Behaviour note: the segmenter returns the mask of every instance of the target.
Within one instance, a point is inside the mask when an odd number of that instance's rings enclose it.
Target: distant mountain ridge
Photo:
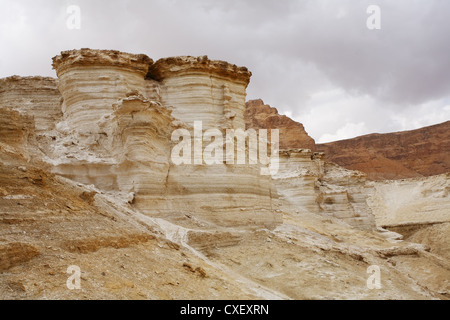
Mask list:
[[[450,120],[443,123],[425,127],[419,129],[406,131],[382,134],[371,134],[345,140],[316,145],[317,150],[325,152],[327,160],[334,162],[349,169],[364,171],[370,180],[399,179],[435,175],[450,172]]]
[[[332,162],[351,170],[358,170],[367,174],[367,178],[371,180],[401,179],[435,175],[450,172],[450,121],[414,130],[381,134],[374,133],[349,139],[321,144],[316,144],[313,138],[309,137],[302,124],[295,121],[284,115],[279,115],[277,109],[264,104],[262,100],[251,100],[246,103],[245,119],[247,128],[280,128],[280,149],[299,148],[305,148],[325,153],[325,160]]]

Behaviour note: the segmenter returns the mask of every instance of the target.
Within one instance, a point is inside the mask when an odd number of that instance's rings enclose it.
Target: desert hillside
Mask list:
[[[397,179],[430,176],[450,172],[450,120],[443,123],[414,130],[382,134],[372,134],[345,140],[316,145],[317,150],[325,152],[327,160],[334,162],[349,169],[364,171],[370,180]]]
[[[80,49],[63,52],[52,59],[58,78],[11,76],[0,81],[0,299],[362,299],[450,299],[450,264],[447,239],[450,234],[449,176],[424,177],[399,181],[368,181],[366,173],[347,169],[326,160],[326,154],[314,150],[314,142],[300,125],[287,118],[277,119],[277,112],[259,101],[245,104],[246,89],[252,73],[246,68],[208,58],[185,56],[153,60],[146,55],[107,50]],[[236,163],[223,157],[209,164],[202,160],[210,144],[201,145],[198,155],[196,133],[214,129],[216,150],[223,150],[230,141],[219,139],[220,134],[235,129],[244,129],[246,125],[256,128],[281,128],[288,138],[276,155],[277,171],[266,170],[272,163]],[[187,159],[173,158],[180,139],[173,139],[174,132],[186,139]],[[380,269],[380,288],[367,286],[372,267]],[[68,282],[72,267],[80,269],[80,287],[70,288]],[[192,124],[202,120],[202,131]],[[244,143],[242,149],[250,154],[250,146]],[[266,139],[260,145],[273,146]],[[303,142],[290,146],[300,137]],[[250,114],[255,120],[247,121]]]

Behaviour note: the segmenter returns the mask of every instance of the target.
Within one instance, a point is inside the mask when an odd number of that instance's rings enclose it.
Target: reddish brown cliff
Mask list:
[[[443,123],[415,130],[383,134],[371,134],[350,139],[315,145],[318,150],[326,153],[326,160],[334,162],[346,168],[365,172],[370,180],[397,179],[434,175],[450,172],[450,120]]]
[[[295,121],[284,115],[279,115],[277,109],[264,104],[264,102],[260,99],[247,101],[246,103],[245,118],[246,128],[261,129],[279,129],[280,143],[280,149],[297,148],[302,148],[315,150],[315,140],[309,136],[305,130],[303,125]]]

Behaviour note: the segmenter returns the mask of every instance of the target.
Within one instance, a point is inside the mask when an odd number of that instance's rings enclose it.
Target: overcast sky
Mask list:
[[[0,77],[15,75],[32,75],[57,76],[51,68],[51,58],[61,51],[80,48],[111,49],[134,53],[145,53],[153,59],[179,55],[207,55],[212,59],[224,60],[250,69],[253,74],[248,90],[248,99],[260,98],[283,113],[304,124],[307,131],[317,142],[327,142],[375,132],[379,133],[413,129],[450,120],[450,0],[393,0],[389,1],[321,0],[247,0],[145,0],[69,0],[0,0]],[[81,10],[81,28],[72,30],[66,27],[68,5],[78,5]],[[369,5],[379,5],[381,30],[368,30],[366,23],[371,14],[366,12]]]

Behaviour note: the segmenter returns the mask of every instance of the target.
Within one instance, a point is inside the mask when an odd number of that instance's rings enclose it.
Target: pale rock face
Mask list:
[[[310,149],[292,149],[288,150],[280,150],[280,166],[278,173],[272,176],[277,187],[277,189],[281,197],[300,210],[306,209],[315,213],[319,213],[319,208],[317,200],[318,196],[318,184],[319,180],[323,175],[323,162],[319,155],[314,156]]]
[[[160,59],[155,63],[145,55],[136,55],[108,50],[81,49],[63,52],[52,60],[59,79],[10,77],[2,80],[4,85],[0,95],[2,104],[13,104],[23,112],[34,115],[36,124],[43,134],[55,128],[49,136],[40,140],[40,149],[46,153],[47,161],[53,165],[53,172],[85,184],[91,184],[105,191],[115,191],[128,195],[134,206],[144,213],[188,224],[257,227],[273,228],[281,222],[281,216],[274,211],[274,201],[280,197],[284,206],[293,206],[298,209],[337,217],[356,227],[371,228],[373,224],[368,213],[364,194],[358,191],[364,185],[364,181],[356,172],[344,171],[323,162],[323,154],[313,153],[309,149],[286,150],[280,152],[280,168],[273,177],[260,175],[261,165],[217,164],[213,165],[173,164],[170,152],[177,142],[171,140],[171,133],[178,128],[188,129],[192,136],[191,145],[194,145],[193,121],[202,121],[203,130],[217,127],[225,139],[226,129],[245,129],[244,116],[246,90],[251,74],[247,69],[221,61],[210,60],[206,57],[180,57]],[[204,140],[202,153],[210,141]],[[62,95],[57,94],[57,86]],[[24,141],[16,141],[18,146]],[[31,121],[27,126],[33,128]]]
[[[174,108],[173,116],[192,126],[194,121],[202,121],[204,129],[215,128],[240,128],[245,129],[244,114],[245,106],[246,88],[252,75],[245,67],[237,67],[226,62],[209,60],[206,56],[200,57],[184,56],[160,59],[150,67],[147,77],[161,81],[161,100],[163,104]]]
[[[169,219],[182,218],[189,213],[203,220],[222,226],[266,227],[271,229],[281,222],[281,216],[272,212],[271,207],[273,188],[269,176],[259,176],[259,166],[229,165],[171,165],[167,183],[167,194],[159,200],[151,195],[147,196],[145,200],[148,204],[141,205],[138,201],[137,206],[143,210],[158,212],[157,216]]]
[[[216,128],[225,134],[226,129],[244,128],[245,93],[251,74],[247,69],[221,61],[213,61],[203,57],[182,57],[162,59],[154,64],[149,57],[112,51],[83,49],[64,52],[52,60],[59,78],[59,89],[64,99],[62,110],[65,118],[57,126],[62,135],[55,143],[50,157],[54,164],[54,172],[86,184],[92,184],[104,190],[121,192],[134,195],[132,202],[143,213],[189,224],[185,216],[193,216],[202,223],[226,226],[261,227],[273,228],[281,222],[281,217],[271,209],[271,195],[275,193],[269,176],[260,176],[260,165],[234,165],[225,163],[212,165],[175,165],[171,160],[171,150],[177,142],[171,141],[171,133],[177,128],[185,128],[193,135],[193,121],[202,121],[203,129]],[[202,151],[210,142],[204,141]]]
[[[245,129],[244,116],[246,90],[251,74],[247,69],[221,61],[210,60],[206,57],[180,57],[160,59],[155,63],[145,55],[136,55],[108,50],[81,49],[63,52],[52,59],[59,80],[48,78],[14,78],[3,80],[11,90],[1,90],[3,103],[24,101],[20,96],[36,101],[35,93],[41,103],[36,109],[28,108],[42,130],[56,128],[47,140],[40,140],[40,148],[46,153],[47,161],[53,165],[53,172],[85,184],[91,184],[103,190],[120,192],[128,196],[135,207],[144,213],[187,224],[257,227],[273,228],[281,222],[281,216],[275,212],[274,200],[281,199],[282,206],[294,207],[298,210],[333,216],[359,228],[374,228],[374,222],[366,203],[366,196],[364,192],[365,177],[357,172],[349,171],[323,162],[323,154],[304,149],[282,150],[279,155],[281,164],[278,171],[273,177],[260,175],[261,165],[242,165],[221,163],[213,165],[173,164],[170,152],[178,141],[171,141],[171,133],[180,127],[191,133],[191,146],[194,146],[193,121],[202,121],[203,130],[216,128],[226,136],[226,129]],[[204,140],[202,153],[210,141]],[[63,100],[56,92],[57,84]],[[45,107],[51,112],[43,113]],[[226,139],[222,144],[225,151]],[[21,95],[21,90],[28,94]]]
[[[99,128],[94,123],[104,115],[112,112],[112,105],[131,91],[146,92],[146,84],[144,77],[152,60],[144,55],[137,55],[108,50],[100,50],[83,49],[79,50],[65,51],[53,58],[53,67],[56,71],[59,79],[58,87],[64,99],[62,110],[69,129],[85,136],[97,133]]]
[[[384,227],[392,227],[406,225],[423,225],[446,222],[450,222],[450,173],[435,176],[398,180],[388,180],[384,181],[370,182],[371,188],[367,188],[368,198],[368,202],[376,218],[377,224]]]
[[[324,162],[324,155],[304,149],[282,150],[279,156],[279,170],[273,177],[260,175],[260,165],[175,165],[171,158],[171,149],[177,143],[170,138],[174,129],[194,130],[186,108],[192,108],[196,118],[206,119],[207,127],[218,124],[220,130],[239,127],[240,104],[235,104],[235,88],[243,85],[249,75],[245,70],[222,62],[209,61],[202,58],[188,59],[189,73],[197,69],[198,74],[182,78],[184,94],[173,93],[181,103],[167,106],[162,99],[169,99],[162,75],[167,70],[183,69],[187,58],[176,59],[147,74],[143,57],[116,52],[85,50],[67,52],[55,59],[67,84],[60,87],[63,96],[73,101],[66,105],[61,120],[53,103],[39,103],[38,110],[51,110],[42,115],[35,111],[33,101],[60,101],[54,95],[45,93],[25,78],[17,78],[38,95],[26,108],[5,106],[21,99],[20,87],[4,90],[0,104],[0,299],[156,299],[425,299],[448,299],[450,291],[449,244],[450,226],[448,212],[449,174],[423,179],[366,183],[364,174]],[[58,275],[65,262],[76,261],[86,278],[80,290],[67,290]],[[213,111],[194,108],[198,93],[208,91],[204,77],[206,73],[225,82],[209,87],[211,92],[222,90],[223,100],[216,101],[219,95],[212,94]],[[114,82],[105,81],[101,86],[87,76],[92,66],[95,76],[98,69],[122,79],[118,95],[113,97],[107,93],[115,90]],[[372,264],[381,268],[382,290],[367,290],[368,268]],[[404,235],[374,227],[373,210],[379,223]],[[83,89],[76,94],[78,80]],[[82,109],[84,99],[90,102]],[[56,126],[49,125],[54,117]],[[267,120],[268,125],[279,121]]]
[[[279,217],[270,213],[272,187],[269,176],[259,176],[260,167],[255,165],[233,165],[224,163],[211,165],[171,165],[167,181],[167,193],[164,199],[156,199],[149,194],[146,198],[148,205],[137,203],[144,211],[146,206],[158,211],[159,215],[167,218],[173,216],[174,208],[183,208],[187,212],[195,211],[196,216],[220,225],[264,226],[272,228],[281,221]],[[191,146],[194,146],[193,121],[201,121],[203,130],[214,128],[220,129],[225,139],[225,129],[245,129],[244,116],[246,90],[251,74],[246,68],[240,67],[221,61],[213,61],[205,57],[186,57],[180,57],[160,59],[149,68],[148,78],[161,81],[161,101],[163,105],[171,107],[173,115],[183,127],[188,129],[192,136]],[[204,140],[202,152],[210,142]]]
[[[53,65],[59,78],[59,89],[64,100],[62,107],[63,119],[57,126],[62,135],[55,143],[50,157],[55,165],[54,172],[81,182],[95,185],[105,190],[113,190],[131,192],[141,186],[140,179],[145,179],[147,185],[160,180],[159,174],[165,174],[159,167],[163,161],[167,172],[167,155],[164,161],[159,158],[160,150],[149,148],[153,153],[148,155],[143,146],[158,142],[158,129],[155,125],[161,125],[162,130],[170,130],[170,111],[154,111],[162,108],[141,95],[157,96],[159,91],[151,81],[146,82],[144,77],[152,60],[144,55],[135,55],[116,51],[82,49],[62,52],[61,55],[53,58]],[[167,147],[162,149],[167,154]],[[154,168],[154,162],[159,164]],[[146,164],[141,163],[145,158]],[[167,133],[164,139],[168,139]]]
[[[142,95],[132,96],[120,100],[112,106],[113,112],[105,115],[95,123],[99,129],[99,134],[93,135],[94,139],[83,157],[83,153],[77,152],[78,144],[65,146],[65,139],[61,140],[62,144],[61,148],[57,149],[62,156],[59,163],[54,165],[54,172],[86,184],[92,184],[105,191],[117,191],[136,194],[133,201],[137,201],[146,195],[159,196],[166,194],[165,186],[169,169],[170,143],[170,136],[173,129],[171,123],[175,120],[170,114],[170,110],[153,101],[147,100]]]
[[[280,170],[273,177],[279,195],[298,211],[307,211],[337,218],[356,228],[372,230],[376,228],[374,218],[366,201],[367,196],[365,192],[365,176],[362,172],[346,170],[334,164],[324,162],[324,153],[314,153],[307,149],[280,150]]]
[[[36,134],[39,135],[54,129],[55,125],[62,116],[61,107],[62,99],[57,87],[58,80],[53,78],[36,76],[34,77],[26,77],[13,76],[0,79],[0,105],[17,110],[34,118]]]
[[[320,187],[319,205],[325,214],[341,219],[352,226],[364,229],[374,229],[376,224],[372,211],[368,205],[367,200],[366,187],[366,175],[362,172],[345,169],[333,163],[325,162],[324,171],[324,175]]]

